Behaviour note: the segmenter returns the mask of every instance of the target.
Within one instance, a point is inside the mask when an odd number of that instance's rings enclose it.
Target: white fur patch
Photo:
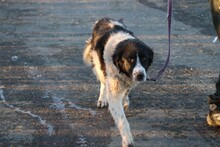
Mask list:
[[[136,82],[136,79],[137,75],[141,74],[144,75],[144,80],[143,78],[144,82],[147,78],[147,75],[145,69],[140,62],[139,56],[137,54],[137,59],[136,64],[133,70],[133,74],[132,72],[133,77],[132,77],[134,82],[135,80]]]
[[[124,25],[118,21],[110,20],[109,26],[112,28],[116,25],[119,26],[124,27]]]

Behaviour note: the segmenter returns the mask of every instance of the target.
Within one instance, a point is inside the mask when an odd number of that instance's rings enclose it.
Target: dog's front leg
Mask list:
[[[129,90],[127,90],[123,98],[123,103],[124,109],[128,109],[129,107],[130,101],[129,100],[128,93],[129,95]]]
[[[114,92],[109,91],[108,96],[109,105],[109,109],[118,128],[122,138],[122,147],[129,147],[133,146],[133,140],[132,135],[130,131],[130,127],[125,115],[123,107],[123,98],[126,92],[127,91],[122,92],[118,92],[112,93]]]

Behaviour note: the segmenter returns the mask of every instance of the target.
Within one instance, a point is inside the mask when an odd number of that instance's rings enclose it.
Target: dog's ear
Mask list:
[[[153,63],[153,59],[154,53],[151,49],[150,51],[149,56],[148,66],[149,66]]]
[[[122,71],[123,62],[122,57],[122,53],[120,51],[116,51],[113,55],[112,57],[114,65],[116,66],[119,71],[120,74]]]

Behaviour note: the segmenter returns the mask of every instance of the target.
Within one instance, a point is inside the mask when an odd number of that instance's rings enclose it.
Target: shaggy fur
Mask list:
[[[84,62],[92,67],[93,71],[97,78],[100,82],[100,92],[97,104],[97,106],[102,108],[108,106],[110,111],[122,137],[122,147],[133,146],[133,140],[129,125],[124,112],[124,107],[129,107],[129,100],[128,95],[130,90],[136,86],[141,82],[147,80],[147,71],[153,60],[153,52],[150,47],[144,44],[143,42],[136,38],[130,30],[128,30],[121,20],[117,21],[109,18],[104,18],[96,22],[93,31],[92,36],[87,42],[83,55]]]

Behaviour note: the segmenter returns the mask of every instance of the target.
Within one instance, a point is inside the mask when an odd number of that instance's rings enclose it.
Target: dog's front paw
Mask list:
[[[128,144],[124,143],[123,142],[122,147],[133,147],[134,146],[133,143]]]
[[[104,101],[98,100],[97,105],[98,108],[103,108],[108,106],[108,102],[106,101]]]
[[[123,142],[122,147],[133,147],[134,146],[133,143],[128,144],[124,143]]]
[[[122,147],[133,147],[134,142],[133,144],[133,138],[130,132],[127,132],[126,136],[124,133],[122,136]]]

